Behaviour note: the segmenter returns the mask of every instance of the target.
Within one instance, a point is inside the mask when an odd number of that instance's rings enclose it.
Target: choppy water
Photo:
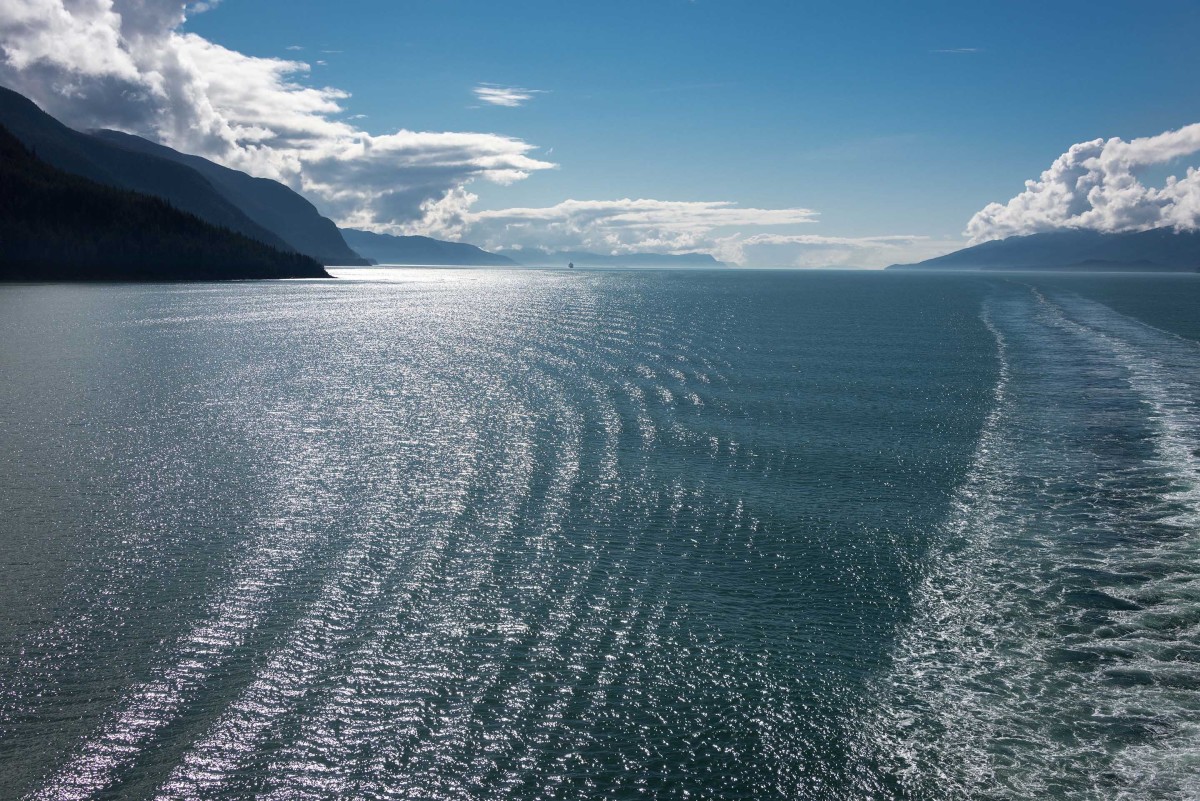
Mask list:
[[[1195,277],[1049,277],[796,273],[622,273],[408,270],[316,282],[159,286],[7,286],[0,295],[0,798],[517,798],[1191,798],[1200,795],[1200,287]]]

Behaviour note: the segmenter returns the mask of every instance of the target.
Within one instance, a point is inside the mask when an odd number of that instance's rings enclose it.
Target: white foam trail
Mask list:
[[[878,742],[861,743],[860,761],[883,760],[885,772],[894,775],[907,791],[919,795],[921,787],[938,787],[947,791],[962,784],[961,771],[979,774],[984,757],[979,753],[962,754],[962,746],[972,740],[960,730],[966,722],[956,716],[952,698],[937,699],[925,710],[937,717],[933,732],[919,727],[930,723],[917,717],[931,690],[926,680],[930,674],[904,675],[907,670],[937,670],[947,635],[960,627],[965,605],[978,603],[978,596],[970,585],[971,575],[955,569],[955,563],[982,545],[978,541],[1000,516],[1000,500],[1004,491],[999,462],[1004,452],[1003,429],[1009,410],[1009,389],[1011,373],[1007,339],[996,325],[990,307],[985,304],[979,318],[993,337],[996,351],[997,377],[993,387],[991,408],[984,421],[968,473],[952,499],[949,514],[914,597],[919,602],[916,618],[896,650],[896,669],[887,686],[878,687],[879,696],[887,699],[881,707],[884,718],[864,728],[863,737],[883,737],[882,748]],[[884,792],[883,786],[873,784],[878,777],[867,776],[871,791]],[[941,764],[948,751],[954,753],[953,764]]]
[[[1192,798],[1200,791],[1196,776],[1200,676],[1194,662],[1178,662],[1178,654],[1200,656],[1200,602],[1196,452],[1200,423],[1189,387],[1200,373],[1200,359],[1179,356],[1169,369],[1162,355],[1178,344],[1164,336],[1135,347],[1121,318],[1097,303],[1070,301],[1070,313],[1035,290],[1023,298],[989,299],[990,326],[1003,362],[994,409],[984,425],[974,463],[958,494],[917,595],[917,618],[898,646],[881,718],[870,730],[882,733],[882,747],[865,747],[909,797],[984,798]]]
[[[1039,301],[1062,327],[1105,343],[1129,374],[1129,382],[1151,409],[1149,419],[1158,433],[1153,440],[1158,467],[1171,478],[1171,488],[1163,494],[1158,522],[1178,528],[1180,536],[1144,552],[1129,553],[1123,558],[1135,564],[1152,560],[1172,565],[1165,576],[1139,586],[1133,600],[1151,602],[1145,611],[1131,612],[1124,622],[1129,636],[1120,638],[1124,644],[1136,646],[1135,656],[1122,667],[1156,679],[1169,670],[1171,684],[1184,684],[1181,690],[1155,683],[1131,688],[1125,707],[1176,713],[1169,734],[1155,743],[1125,750],[1114,765],[1131,790],[1122,790],[1116,797],[1131,798],[1182,792],[1186,798],[1200,798],[1200,667],[1195,662],[1178,664],[1174,654],[1190,649],[1200,658],[1200,447],[1200,421],[1196,391],[1200,376],[1200,345],[1126,317],[1101,304],[1072,296],[1053,303],[1039,293]],[[1161,624],[1166,621],[1179,621],[1165,630]],[[1176,365],[1165,364],[1173,355]]]

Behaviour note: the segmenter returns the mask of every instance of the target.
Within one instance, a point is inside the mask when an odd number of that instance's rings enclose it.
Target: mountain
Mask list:
[[[467,266],[519,266],[516,262],[507,257],[488,252],[469,244],[443,241],[422,236],[395,236],[352,229],[341,229],[342,234],[348,244],[361,255],[380,264]]]
[[[92,137],[127,150],[171,161],[191,168],[207,179],[220,195],[243,212],[255,223],[278,237],[296,250],[310,256],[327,265],[364,265],[369,262],[350,248],[333,222],[319,213],[312,203],[285,185],[271,179],[257,178],[197,156],[185,154],[136,136],[109,130],[92,131]]]
[[[563,267],[571,263],[578,267],[622,268],[631,267],[670,268],[725,268],[726,264],[705,253],[666,254],[638,253],[619,255],[607,255],[581,251],[553,251],[535,248],[518,250],[504,250],[498,252],[531,266],[548,266]]]
[[[206,280],[256,278],[329,277],[318,262],[292,251],[284,252],[231,230],[215,227],[159,198],[107,186],[58,169],[35,157],[15,136],[0,126],[0,280],[34,281],[51,280]]]
[[[16,92],[0,87],[0,123],[40,159],[57,168],[107,186],[130,190],[164,199],[176,208],[192,214],[209,223],[232,230],[281,250],[293,250],[284,240],[256,223],[217,191],[208,180],[188,166],[126,149],[69,128],[39,109],[34,103]]]
[[[1169,227],[1139,232],[1107,233],[1078,229],[1051,232],[991,241],[918,263],[893,265],[887,269],[1003,270],[1091,270],[1165,272],[1200,271],[1200,232],[1177,232]]]

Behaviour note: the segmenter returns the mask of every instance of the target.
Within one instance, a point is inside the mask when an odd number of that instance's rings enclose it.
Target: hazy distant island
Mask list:
[[[541,267],[574,265],[581,268],[623,268],[636,267],[659,268],[723,268],[729,266],[706,253],[663,254],[651,253],[635,253],[612,255],[573,250],[552,250],[537,248],[526,248],[518,250],[500,250],[498,253],[524,265]]]
[[[1200,272],[1200,233],[1159,228],[1141,232],[1105,233],[1082,229],[1049,232],[990,241],[918,263],[890,265],[889,270],[1055,270],[1163,272]]]
[[[581,268],[652,267],[656,268],[701,267],[719,268],[728,266],[706,253],[666,254],[640,253],[613,255],[574,250],[560,251],[537,248],[511,249],[488,251],[467,243],[443,241],[423,236],[398,236],[344,228],[340,230],[347,243],[359,254],[379,264],[437,266],[566,267],[569,263]]]

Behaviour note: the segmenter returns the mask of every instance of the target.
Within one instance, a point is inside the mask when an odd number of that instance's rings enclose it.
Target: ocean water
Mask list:
[[[791,799],[1179,799],[1200,797],[1200,277],[416,270],[344,272],[338,282],[6,287],[0,298],[0,798]]]

